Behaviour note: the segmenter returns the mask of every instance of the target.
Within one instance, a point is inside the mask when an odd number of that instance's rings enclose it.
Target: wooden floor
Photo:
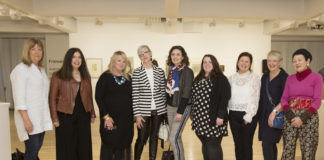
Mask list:
[[[186,160],[203,160],[201,149],[201,144],[199,140],[191,129],[191,122],[192,121],[188,120],[182,135],[185,151]],[[44,143],[40,151],[39,155],[40,159],[45,160],[55,160],[55,131],[48,131],[45,135]],[[92,126],[92,132],[93,154],[93,160],[99,160],[100,149],[101,141],[100,143],[99,126],[99,121],[97,118],[96,121]],[[232,136],[229,128],[229,136],[223,138],[222,144],[223,150],[224,160],[234,160],[235,158],[234,148],[234,144]],[[13,153],[16,149],[14,148],[18,148],[22,151],[24,151],[24,143],[19,141],[17,135],[13,117],[13,111],[10,111],[10,117],[11,139],[11,149]],[[255,160],[263,160],[261,142],[257,140],[258,134],[257,129],[254,138],[253,152]],[[146,145],[143,152],[142,156],[142,160],[148,160],[148,145]],[[296,153],[296,160],[301,160],[301,154],[298,146]],[[282,140],[278,145],[279,158],[281,157],[282,151]],[[159,146],[158,149],[157,160],[161,159],[162,150]],[[135,130],[135,135],[133,141],[133,147],[135,142],[137,134]],[[166,150],[168,147],[168,143],[165,148]]]

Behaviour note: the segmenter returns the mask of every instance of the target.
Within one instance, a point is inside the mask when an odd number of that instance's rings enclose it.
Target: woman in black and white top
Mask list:
[[[150,142],[149,151],[149,160],[155,160],[156,156],[158,139],[158,133],[162,118],[162,115],[166,113],[166,99],[165,82],[165,78],[164,73],[162,69],[152,64],[152,53],[150,49],[147,45],[143,45],[138,48],[138,55],[142,63],[141,67],[135,69],[133,74],[132,85],[133,88],[132,92],[133,104],[133,109],[134,115],[136,119],[136,123],[138,131],[138,137],[136,141],[135,148],[135,160],[140,160],[141,155],[144,146],[149,136],[150,137],[149,144]]]
[[[195,79],[192,88],[192,109],[191,113],[192,117],[192,128],[202,143],[202,149],[204,160],[223,160],[223,154],[221,145],[222,137],[228,135],[227,129],[227,125],[228,115],[227,110],[228,102],[230,98],[231,94],[230,85],[227,78],[223,74],[220,68],[216,58],[212,55],[204,55],[201,65],[201,69],[199,73]]]
[[[249,160],[253,160],[253,152],[252,148],[253,142],[253,138],[257,123],[257,118],[256,114],[258,109],[259,96],[261,83],[258,75],[251,72],[252,59],[252,55],[248,52],[244,52],[239,55],[236,66],[237,72],[228,78],[231,85],[231,98],[229,102],[229,117],[230,127],[232,132],[235,145],[235,151],[236,159]]]

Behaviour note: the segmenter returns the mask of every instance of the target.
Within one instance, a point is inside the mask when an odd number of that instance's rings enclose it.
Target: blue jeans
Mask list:
[[[29,139],[25,141],[24,140],[25,146],[25,151],[24,160],[38,160],[38,154],[41,147],[43,143],[45,132],[44,132],[37,134],[33,135],[29,135]]]

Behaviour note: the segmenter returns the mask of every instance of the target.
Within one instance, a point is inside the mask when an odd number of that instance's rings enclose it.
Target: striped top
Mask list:
[[[164,71],[160,68],[153,65],[153,73],[154,85],[153,94],[151,91],[151,86],[144,67],[142,66],[138,68],[135,69],[133,74],[132,81],[132,88],[133,108],[134,116],[149,116],[151,115],[151,111],[152,97],[153,97],[158,115],[160,115],[166,113],[166,94],[165,87],[166,79],[165,81]]]

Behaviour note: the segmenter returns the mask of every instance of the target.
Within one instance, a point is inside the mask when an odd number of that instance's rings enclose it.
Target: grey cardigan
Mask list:
[[[174,107],[178,107],[177,112],[178,113],[182,115],[187,105],[188,103],[189,105],[189,101],[191,94],[191,90],[194,77],[194,75],[193,70],[186,66],[184,66],[184,68],[178,71],[180,72],[178,73],[179,79],[179,91],[174,92],[173,97],[172,99],[167,99],[172,101],[170,105]],[[168,73],[168,78],[170,75],[171,69]],[[166,97],[170,98],[169,96]]]

